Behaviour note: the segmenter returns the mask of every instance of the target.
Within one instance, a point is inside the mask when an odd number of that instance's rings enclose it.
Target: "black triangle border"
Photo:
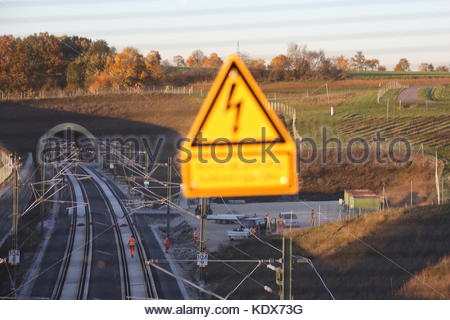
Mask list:
[[[262,102],[260,101],[245,77],[243,75],[237,64],[233,61],[230,66],[224,78],[211,103],[207,112],[194,136],[191,146],[202,146],[225,145],[242,145],[246,144],[251,145],[258,145],[272,143],[284,143],[286,142],[283,136],[263,106]],[[229,74],[235,68],[239,74],[244,81],[251,92],[253,96],[257,101],[259,106],[266,115],[273,127],[274,127],[280,138],[273,140],[262,141],[252,142],[233,142],[209,143],[197,143],[197,138],[217,98],[223,86],[227,79]]]

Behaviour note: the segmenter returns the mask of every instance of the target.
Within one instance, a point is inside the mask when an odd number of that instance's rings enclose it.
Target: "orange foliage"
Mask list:
[[[135,87],[139,87],[143,85],[143,81],[146,75],[145,72],[145,65],[143,56],[134,48],[128,47],[114,57],[113,61],[109,60],[107,64],[107,70],[110,76],[111,86],[123,88]]]
[[[200,67],[203,65],[204,61],[206,58],[201,50],[196,50],[192,52],[191,56],[187,59],[186,64],[187,66],[192,67]]]
[[[95,92],[97,90],[102,88],[106,88],[111,86],[110,76],[105,72],[100,72],[94,81],[89,87],[89,91],[91,92]]]
[[[218,68],[222,65],[223,61],[221,59],[217,54],[217,53],[212,52],[209,57],[204,60],[203,65],[204,67],[211,68]]]
[[[342,70],[349,70],[350,68],[349,61],[343,56],[339,56],[334,59],[334,61],[337,67],[338,68]]]
[[[155,50],[153,50],[146,56],[145,61],[145,65],[147,69],[150,74],[150,78],[153,78],[149,79],[147,75],[144,73],[143,77],[147,76],[147,80],[152,80],[152,79],[159,81],[163,77],[164,73],[164,69],[161,65],[161,57],[159,52]]]

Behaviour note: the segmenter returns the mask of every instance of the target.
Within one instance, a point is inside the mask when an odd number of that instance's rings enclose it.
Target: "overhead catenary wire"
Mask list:
[[[190,212],[180,207],[168,199],[153,192],[147,189],[147,192],[151,194],[156,198],[159,199],[165,203],[178,210],[180,210],[198,219],[198,217],[194,215]],[[244,277],[241,281],[227,296],[228,297],[236,291],[242,284],[245,280],[250,279],[259,285],[263,288],[265,288],[265,285],[254,279],[250,277],[254,272],[259,267],[261,263],[264,263],[264,261],[259,261],[257,267],[248,274],[244,276]],[[228,264],[228,262],[237,262],[235,261],[219,259],[217,262],[223,263],[235,271],[243,275],[240,271]],[[124,165],[128,168],[133,161],[130,159],[126,159],[129,161],[123,161],[126,162],[122,164],[124,170]],[[191,262],[194,260],[189,259],[175,260],[170,261],[187,262]],[[255,260],[245,260],[241,261],[246,263],[250,262],[254,262]],[[149,263],[151,262],[153,263],[158,261],[155,260],[150,260]],[[159,262],[163,262],[162,260],[158,260]],[[165,184],[164,181],[160,183]],[[123,155],[120,156],[124,157]],[[273,248],[277,249],[276,247]]]
[[[333,300],[335,300],[335,298],[331,291],[326,284],[324,280],[320,274],[317,270],[312,261],[308,257],[308,264],[310,265],[314,272],[317,276],[321,282],[323,286],[326,290]]]
[[[30,279],[26,282],[24,282],[14,290],[14,292],[9,293],[8,296],[9,296],[16,293],[17,292],[25,285],[32,282],[33,281],[52,269],[54,267],[66,258],[62,258],[56,261],[51,265],[42,271],[34,277]],[[95,237],[90,240],[90,242],[92,242],[103,235],[104,233],[108,232],[111,228],[115,227],[114,223],[106,228]],[[83,244],[72,250],[76,251],[80,250],[84,248],[86,244],[84,242]]]
[[[228,263],[227,262],[223,262],[223,264],[231,269],[236,272],[242,275],[244,275],[245,274]],[[265,285],[259,281],[251,277],[249,277],[249,279],[258,285],[262,288],[264,289]],[[208,254],[214,258],[217,258],[214,254],[210,253]]]
[[[350,231],[346,230],[346,226],[345,226],[340,230],[343,230],[348,234],[352,236],[352,237],[363,245],[382,257],[387,261],[406,273],[411,276],[414,276],[414,274],[386,255],[382,252],[371,245],[357,236],[350,232]],[[444,298],[448,299],[449,297],[444,294],[431,286],[427,283],[419,278],[419,281],[426,286]]]
[[[304,259],[307,261],[308,265],[310,265],[314,272],[317,276],[321,282],[322,285],[332,298],[334,300],[335,300],[334,296],[331,291],[326,284],[323,278],[318,271],[314,265],[310,258],[307,258],[302,256],[298,256],[294,255],[295,258],[299,259]],[[263,240],[256,236],[257,235],[252,234],[252,236],[261,242],[280,252],[282,252],[283,251],[264,240]],[[227,205],[224,200],[222,196],[221,198],[222,200],[225,205],[230,212],[232,212]],[[238,223],[242,226],[243,226],[241,222],[238,219]]]
[[[65,170],[70,168],[75,165],[74,161],[77,154],[71,154],[71,155],[62,161],[64,163],[65,167],[63,165],[61,170],[56,173],[50,181],[52,182],[52,185],[46,190],[37,198],[26,208],[25,208],[21,214],[23,216],[44,201],[49,199],[58,192],[65,188],[64,185],[49,195],[52,189],[62,181],[59,177],[63,175]],[[33,187],[33,183],[29,185]]]
[[[147,261],[147,264],[170,276],[187,284],[202,292],[212,296],[220,300],[225,300],[225,298],[209,290],[203,288],[190,281],[167,270],[150,261]]]
[[[30,279],[28,279],[28,281],[23,282],[16,288],[7,295],[10,296],[14,295],[25,285],[32,282],[33,281],[42,275],[49,271],[59,263],[65,259],[61,258],[47,268],[43,270],[34,277]],[[61,162],[65,163],[60,167],[64,168],[56,174],[55,177],[57,176],[61,176],[64,170],[73,166],[77,164],[73,160],[75,159],[71,156],[68,158]],[[113,225],[104,230],[104,231],[91,240],[91,242],[93,241],[100,236],[105,232],[106,232],[111,228],[115,226]],[[24,244],[30,237],[26,238],[21,244],[22,247]],[[85,245],[84,243],[83,245],[79,246],[81,247],[74,249],[77,250],[82,249]],[[68,160],[71,160],[68,166],[67,164]],[[59,191],[62,189],[58,189]],[[52,180],[51,178],[50,181]],[[27,226],[26,224],[25,227]]]
[[[311,260],[312,259],[302,257],[300,258],[306,259],[314,272],[319,279],[321,283],[332,298],[332,299],[336,299],[335,298],[331,291],[326,284],[323,278],[318,271]],[[362,242],[372,250],[376,252],[382,256],[387,260],[409,274],[412,275],[412,273],[388,257],[378,250],[369,245],[362,240],[358,238],[357,239]],[[256,236],[255,237],[256,239],[278,251],[282,251],[281,250],[272,245]],[[222,201],[230,212],[232,212],[231,210],[226,203],[222,197]],[[445,297],[445,295],[444,295],[435,289],[430,286],[429,287],[441,295]],[[305,205],[313,209],[315,209],[314,208],[305,202],[302,201]],[[170,201],[167,201],[172,205],[176,207],[177,206]],[[156,194],[153,195],[157,196]]]
[[[317,275],[321,283],[329,294],[334,300],[334,296],[331,292],[331,291],[327,286],[323,278],[315,267],[311,260],[308,258],[296,256],[296,258],[305,259],[306,259],[316,275]],[[252,234],[253,237],[262,243],[266,245],[279,252],[283,251],[268,242],[261,239],[261,238],[256,235]],[[199,218],[192,213],[187,210],[185,210],[166,198],[165,201],[171,206],[179,210],[181,209],[182,210],[192,216],[193,216],[198,219]],[[164,200],[164,196],[160,196],[153,192],[149,190],[147,191],[157,198]],[[224,200],[221,196],[222,201],[227,209],[228,211],[232,213],[232,211],[228,206]],[[131,164],[129,163],[133,161],[130,159],[128,159],[127,164]],[[243,227],[245,226],[238,220],[238,223]],[[265,286],[261,284],[260,284],[263,288]],[[247,280],[248,277],[243,278]]]
[[[245,281],[260,267],[261,263],[262,262],[258,262],[258,264],[240,281],[225,297],[224,296],[225,300],[229,298]]]

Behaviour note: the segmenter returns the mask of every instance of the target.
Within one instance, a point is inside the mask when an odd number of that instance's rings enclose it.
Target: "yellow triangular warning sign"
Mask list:
[[[245,65],[237,55],[232,55],[225,63],[219,72],[197,117],[188,136],[192,141],[192,145],[197,145],[253,143],[270,142],[284,142],[290,138],[283,125],[274,112],[268,108],[268,102],[258,85]]]
[[[245,65],[237,55],[232,55],[221,68],[184,142],[181,146],[179,155],[184,195],[188,197],[215,197],[290,194],[298,192],[298,178],[296,170],[296,146],[284,125],[273,111],[268,106],[268,101]]]

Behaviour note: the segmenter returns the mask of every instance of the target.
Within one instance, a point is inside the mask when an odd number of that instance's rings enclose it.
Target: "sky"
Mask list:
[[[132,0],[128,1],[108,0],[89,1],[85,0],[13,0],[0,0],[0,35],[7,34],[22,36],[40,32],[47,32],[57,35],[76,35],[96,39],[103,39],[119,50],[129,46],[137,47],[144,55],[153,50],[159,50],[163,58],[171,62],[174,55],[189,56],[193,50],[200,49],[207,55],[216,51],[222,58],[237,51],[238,41],[240,51],[254,58],[262,58],[269,62],[275,55],[285,53],[289,43],[298,43],[314,50],[323,49],[328,56],[351,56],[360,49],[369,58],[378,58],[382,65],[392,68],[400,58],[407,57],[414,69],[422,62],[429,62],[435,65],[450,65],[450,0],[303,0],[297,1],[289,0],[271,1],[267,0],[249,1],[239,0],[218,1],[208,0]]]

